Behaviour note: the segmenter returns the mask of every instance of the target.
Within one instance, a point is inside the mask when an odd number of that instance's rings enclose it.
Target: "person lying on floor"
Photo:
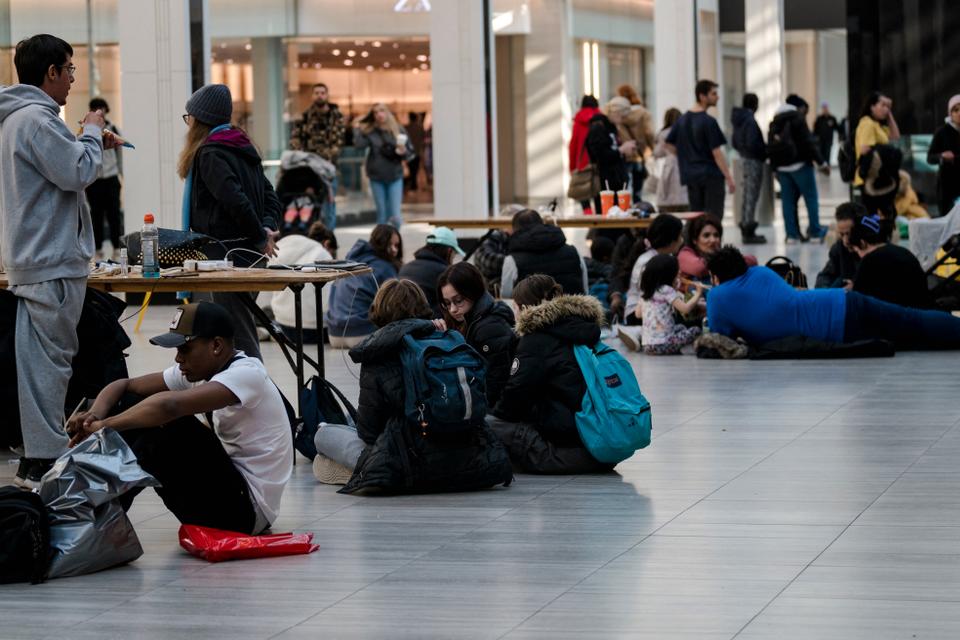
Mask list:
[[[377,293],[369,310],[369,320],[380,329],[349,351],[351,359],[360,365],[360,389],[356,427],[322,423],[314,439],[318,454],[314,460],[314,474],[324,484],[344,484],[343,493],[367,490],[391,493],[461,491],[490,487],[513,480],[508,455],[485,423],[483,415],[475,416],[458,425],[421,425],[410,419],[406,414],[407,370],[401,359],[407,335],[417,340],[433,336],[440,321],[431,321],[433,312],[420,286],[406,278],[385,282]],[[462,384],[482,395],[484,381],[462,380]]]
[[[760,266],[749,268],[738,248],[727,245],[707,259],[714,285],[707,299],[707,317],[710,330],[732,338],[743,337],[748,343],[757,345],[792,336],[803,336],[825,342],[842,343],[873,339],[893,341],[897,349],[960,349],[960,319],[944,312],[915,309],[888,303],[857,292],[835,289],[796,290],[769,268]]]
[[[234,323],[225,309],[213,303],[201,302],[178,307],[168,333],[150,339],[157,346],[176,349],[175,364],[162,372],[116,381],[105,387],[88,410],[73,417],[66,426],[73,446],[100,429],[111,428],[121,433],[135,454],[141,467],[162,483],[155,491],[180,522],[255,535],[270,527],[277,517],[282,494],[292,472],[293,453],[290,424],[282,397],[260,361],[234,349]],[[137,492],[124,495],[124,507],[128,509]],[[144,398],[130,407],[127,398],[131,395]],[[115,412],[122,399],[129,408]]]
[[[573,349],[575,344],[594,345],[599,341],[604,318],[603,307],[595,297],[583,295],[564,295],[562,287],[550,276],[536,273],[520,281],[514,291],[514,302],[521,308],[516,328],[520,336],[507,383],[496,406],[488,418],[490,426],[506,447],[515,466],[527,473],[565,474],[607,471],[613,467],[593,459],[580,438],[575,419],[586,391],[586,385]]]

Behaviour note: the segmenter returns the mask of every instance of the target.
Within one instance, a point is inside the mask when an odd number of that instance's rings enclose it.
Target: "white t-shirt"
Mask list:
[[[632,269],[627,293],[625,311],[627,314],[634,313],[635,309],[642,299],[642,293],[640,287],[640,281],[644,269],[647,263],[657,254],[656,250],[651,248],[639,256]]]
[[[293,449],[289,421],[279,391],[269,377],[261,362],[238,351],[237,355],[244,357],[235,361],[225,370],[212,377],[210,382],[218,382],[227,388],[239,399],[239,403],[212,412],[213,425],[209,425],[205,415],[200,414],[196,416],[201,422],[212,427],[222,443],[226,452],[247,482],[257,515],[256,531],[260,531],[272,524],[277,517],[283,491],[292,474]],[[189,382],[175,365],[162,372],[167,389],[177,392],[190,389],[208,382]]]

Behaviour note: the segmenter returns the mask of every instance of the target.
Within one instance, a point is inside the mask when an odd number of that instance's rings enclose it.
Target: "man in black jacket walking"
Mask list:
[[[741,157],[743,168],[743,178],[740,227],[742,234],[742,241],[746,244],[758,244],[766,242],[765,236],[757,235],[756,207],[762,186],[766,149],[761,130],[755,119],[755,114],[758,108],[758,95],[748,92],[743,99],[743,106],[733,108],[732,121],[734,128],[733,145]]]

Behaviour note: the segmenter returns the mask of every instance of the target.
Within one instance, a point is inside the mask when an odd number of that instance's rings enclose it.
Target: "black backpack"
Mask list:
[[[43,582],[47,572],[51,556],[50,545],[50,528],[47,510],[39,495],[10,486],[0,488],[0,583],[28,582],[35,584]]]
[[[791,124],[792,118],[776,118],[771,122],[768,133],[767,154],[771,165],[774,169],[796,163],[799,159],[799,151],[795,141]]]
[[[356,426],[357,411],[342,393],[330,382],[318,376],[314,376],[300,394],[302,413],[302,420],[295,425],[293,430],[294,448],[312,461],[318,453],[315,446],[315,438],[320,422]]]
[[[798,265],[788,258],[784,256],[776,256],[767,261],[765,266],[775,272],[789,284],[795,288],[804,289],[808,288],[807,278]]]
[[[838,162],[841,179],[846,183],[852,182],[855,177],[857,166],[857,160],[853,141],[849,138],[842,142],[838,151]]]

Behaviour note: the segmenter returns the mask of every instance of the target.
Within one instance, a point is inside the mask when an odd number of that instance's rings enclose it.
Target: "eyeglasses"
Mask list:
[[[469,301],[462,297],[458,297],[448,300],[443,300],[442,303],[444,307],[449,308],[451,307],[458,308],[462,306]]]
[[[72,76],[75,74],[77,68],[75,65],[71,64],[66,64],[64,65],[59,65],[60,70],[65,69],[66,69],[69,75]]]
[[[190,115],[185,113],[185,114],[182,115],[182,118],[185,124],[189,125],[190,124],[189,117],[190,119]]]

